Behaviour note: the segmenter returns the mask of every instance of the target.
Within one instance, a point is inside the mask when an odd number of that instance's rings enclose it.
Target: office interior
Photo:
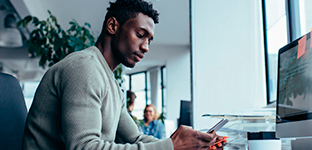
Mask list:
[[[150,46],[150,50],[143,59],[133,69],[123,67],[123,76],[125,80],[121,89],[125,90],[132,89],[137,95],[135,110],[138,118],[142,117],[145,104],[154,103],[160,113],[164,113],[167,121],[171,127],[167,133],[173,132],[177,127],[180,110],[180,101],[185,100],[191,102],[191,124],[195,130],[207,129],[215,124],[219,120],[201,116],[205,114],[219,114],[241,112],[247,109],[259,109],[267,107],[275,107],[276,93],[277,53],[280,48],[294,40],[311,31],[312,23],[312,18],[311,14],[312,2],[308,0],[220,0],[216,1],[208,0],[149,0],[160,13],[160,23],[156,25],[154,40]],[[28,15],[36,16],[40,19],[46,19],[49,15],[46,10],[49,10],[56,16],[60,25],[66,30],[69,26],[68,22],[74,19],[81,24],[89,22],[95,38],[100,33],[109,0],[98,1],[94,0],[68,0],[64,1],[58,0],[51,1],[45,0],[1,0],[0,18],[2,23],[7,14],[14,13],[18,20]],[[38,64],[39,58],[29,58],[25,40],[23,46],[15,48],[0,47],[0,54],[1,72],[12,74],[19,80],[24,92],[25,100],[28,108],[30,107],[34,91],[47,68],[41,68]],[[25,29],[18,28],[22,35],[27,39],[28,33],[35,27],[29,27]],[[4,26],[1,22],[0,29],[5,30]]]

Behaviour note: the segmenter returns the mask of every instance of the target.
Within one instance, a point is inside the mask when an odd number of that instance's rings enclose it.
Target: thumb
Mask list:
[[[214,131],[210,133],[206,133],[198,131],[199,132],[198,135],[198,139],[200,139],[208,142],[215,141],[217,136],[216,137],[216,132]]]

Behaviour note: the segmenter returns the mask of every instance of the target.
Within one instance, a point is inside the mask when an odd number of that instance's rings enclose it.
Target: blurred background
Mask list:
[[[160,23],[156,25],[154,40],[150,46],[150,50],[143,59],[132,69],[121,66],[123,82],[121,86],[124,91],[131,90],[137,95],[133,113],[139,119],[143,119],[143,110],[146,104],[154,104],[159,112],[165,116],[167,123],[165,122],[168,135],[176,129],[179,123],[181,109],[181,100],[190,102],[189,109],[190,124],[196,129],[208,129],[219,119],[209,119],[201,115],[209,113],[224,113],[251,108],[260,108],[270,105],[274,105],[276,98],[276,81],[277,53],[279,49],[288,43],[310,31],[312,24],[311,10],[312,2],[307,0],[239,0],[235,1],[229,0],[148,0],[160,14]],[[74,20],[82,26],[87,22],[90,26],[90,30],[93,36],[97,38],[101,30],[109,0],[18,0],[0,0],[0,71],[6,73],[14,75],[19,81],[23,90],[27,107],[31,105],[34,93],[43,75],[49,66],[43,68],[39,66],[40,57],[34,57],[33,53],[29,53],[26,41],[30,38],[29,34],[37,28],[30,24],[26,27],[16,26],[17,22],[29,15],[35,16],[40,20],[46,20],[49,16],[48,9],[55,16],[59,24],[64,30],[68,30],[71,26],[69,22]]]

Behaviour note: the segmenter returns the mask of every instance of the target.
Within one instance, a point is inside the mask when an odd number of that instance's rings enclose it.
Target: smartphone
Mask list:
[[[227,123],[228,123],[229,120],[225,118],[222,119],[217,123],[210,129],[206,132],[209,133],[213,131],[213,130],[216,131],[217,131]]]

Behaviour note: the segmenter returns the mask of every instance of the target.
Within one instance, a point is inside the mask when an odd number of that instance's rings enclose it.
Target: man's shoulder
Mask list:
[[[92,47],[89,47],[85,49],[71,53],[62,60],[73,59],[75,60],[80,59],[84,59],[89,58],[95,55],[96,55],[96,51],[94,47],[95,46],[90,46]]]
[[[48,74],[54,76],[66,75],[67,76],[86,76],[86,77],[91,75],[90,73],[91,71],[93,76],[102,74],[103,75],[102,73],[104,70],[102,65],[98,59],[98,57],[94,53],[92,49],[88,48],[83,50],[71,53],[63,59],[49,68],[46,74]]]
[[[93,47],[88,47],[90,48],[83,49],[83,50],[71,53],[68,55],[63,59],[59,62],[54,65],[58,67],[63,67],[67,68],[73,66],[73,67],[79,65],[80,67],[87,66],[91,63],[95,63],[98,61],[94,61],[97,59],[95,51]]]

